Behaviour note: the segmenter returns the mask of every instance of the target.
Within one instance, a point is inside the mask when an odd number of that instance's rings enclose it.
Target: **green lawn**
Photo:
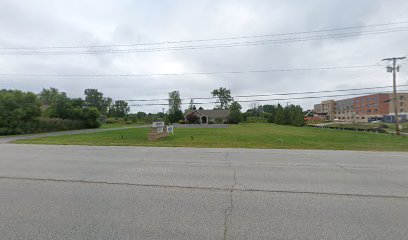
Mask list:
[[[305,127],[301,128],[271,124],[254,123],[248,124],[233,125],[225,129],[175,129],[175,134],[171,135],[167,138],[156,141],[147,141],[148,128],[131,129],[75,135],[48,137],[26,140],[18,140],[17,143],[50,144],[89,145],[142,146],[183,147],[203,147],[226,148],[261,148],[294,149],[320,149],[353,150],[394,151],[408,151],[408,136],[395,136],[388,134],[355,132],[349,131],[343,131]]]

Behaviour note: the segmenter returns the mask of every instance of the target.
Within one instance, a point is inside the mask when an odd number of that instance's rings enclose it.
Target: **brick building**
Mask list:
[[[370,119],[383,118],[384,115],[394,114],[394,107],[393,94],[385,93],[381,93],[377,94],[374,94],[339,100],[327,100],[313,106],[316,116],[324,116],[325,120],[332,121],[363,122],[365,122]],[[408,93],[399,93],[397,96],[398,111],[400,115],[408,115]]]
[[[354,98],[354,109],[356,116],[356,121],[363,121],[361,122],[367,121],[368,118],[378,117],[379,118],[384,117],[382,116],[390,113],[390,103],[389,105],[390,98],[390,94],[381,93],[379,94],[375,94],[363,96],[358,97]]]

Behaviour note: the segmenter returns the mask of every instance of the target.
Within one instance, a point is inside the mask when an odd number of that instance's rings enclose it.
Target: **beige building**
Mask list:
[[[340,100],[335,102],[335,109],[334,120],[341,121],[352,122],[356,121],[356,113],[354,110],[354,99],[352,98],[348,99],[346,99]]]
[[[330,121],[334,120],[335,116],[335,101],[333,100],[325,100],[327,101],[323,101],[319,104],[315,104],[314,107],[314,109],[315,113],[320,114],[318,115],[324,114],[326,120]]]

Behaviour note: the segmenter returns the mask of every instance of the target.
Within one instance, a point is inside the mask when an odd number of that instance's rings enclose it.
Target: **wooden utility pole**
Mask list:
[[[398,102],[396,84],[396,72],[400,72],[399,71],[400,66],[397,66],[397,60],[402,60],[406,58],[407,57],[395,57],[391,58],[386,58],[381,61],[392,61],[392,67],[388,66],[387,69],[388,72],[392,72],[393,74],[393,99],[395,118],[395,124],[396,134],[399,135],[400,135],[399,123],[398,112]]]

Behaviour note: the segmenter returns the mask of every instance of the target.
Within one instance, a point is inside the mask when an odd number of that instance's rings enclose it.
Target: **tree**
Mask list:
[[[283,108],[279,103],[276,108],[276,112],[274,120],[274,123],[279,124],[283,124],[285,123],[284,114],[284,110]]]
[[[272,123],[275,121],[276,107],[273,105],[263,105],[262,107],[264,114],[268,114],[263,116],[266,116],[267,122]]]
[[[275,110],[275,106],[273,105],[263,105],[262,108],[263,112],[265,112],[269,113],[274,114]]]
[[[200,106],[198,109],[199,110],[204,110],[204,108]]]
[[[102,115],[106,115],[112,102],[112,99],[108,97],[109,98],[104,97],[102,92],[100,92],[96,89],[85,89],[84,93],[85,95],[85,102],[88,107],[93,107],[97,108]]]
[[[139,120],[144,118],[148,115],[144,112],[139,111],[139,112],[136,113],[136,118]]]
[[[177,110],[181,110],[181,102],[180,95],[179,91],[173,91],[169,93],[169,112],[175,112]]]
[[[115,101],[115,102],[111,107],[109,110],[109,114],[108,115],[112,117],[118,118],[122,118],[126,117],[127,113],[130,111],[130,107],[129,107],[127,102],[122,100],[117,100],[119,101]]]
[[[181,102],[180,95],[179,91],[173,91],[169,93],[169,107],[168,118],[169,122],[174,123],[178,122],[179,120],[183,119],[183,114],[181,110]]]
[[[231,96],[231,90],[228,89],[224,87],[220,87],[219,89],[215,89],[211,92],[212,96],[217,98],[219,103],[220,104],[215,107],[217,109],[228,109],[230,104],[233,100],[233,99]]]
[[[39,95],[40,100],[43,105],[50,105],[55,101],[58,96],[62,95],[63,97],[67,97],[66,93],[64,92],[59,92],[59,90],[55,88],[51,88],[47,89],[43,88]]]
[[[241,111],[242,107],[238,102],[235,101],[231,103],[230,108],[230,112],[228,118],[228,123],[237,124],[241,121],[242,121],[242,115],[240,109]]]
[[[189,105],[188,109],[191,110],[196,110],[196,106],[194,104],[194,99],[191,99]]]
[[[31,132],[34,125],[38,122],[38,118],[41,115],[40,102],[38,98],[34,93],[28,92],[24,92],[16,90],[0,90],[0,135],[11,134],[27,133]]]
[[[290,121],[290,125],[295,126],[304,126],[304,117],[303,110],[298,104],[297,106],[291,105],[290,107],[291,117]]]
[[[171,123],[176,123],[180,120],[183,119],[183,112],[181,110],[177,110],[168,114],[168,121]]]

